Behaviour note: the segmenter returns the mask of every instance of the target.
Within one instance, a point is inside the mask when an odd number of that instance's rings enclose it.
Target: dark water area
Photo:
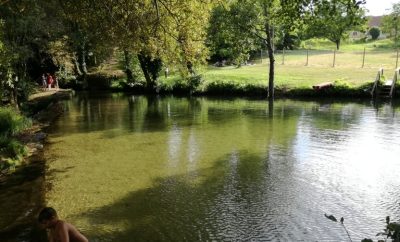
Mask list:
[[[44,196],[45,192],[45,181],[44,183],[45,163],[43,158],[43,154],[39,154],[30,158],[30,163],[20,167],[13,173],[1,178],[0,183],[0,241],[5,242],[43,241],[44,235],[36,223],[36,217],[40,210],[44,206],[45,202]]]
[[[83,93],[64,103],[66,112],[49,130],[49,144],[45,156],[47,166],[44,184],[48,188],[43,203],[54,207],[62,218],[74,224],[93,241],[347,241],[347,235],[342,226],[325,218],[324,213],[346,218],[345,223],[354,242],[368,237],[377,240],[375,235],[384,228],[386,215],[397,221],[400,217],[400,180],[396,171],[400,170],[400,106],[396,104],[383,104],[376,106],[369,102],[277,100],[272,107],[264,100],[233,99],[158,97],[112,94],[95,95]],[[15,188],[5,189],[11,194]]]

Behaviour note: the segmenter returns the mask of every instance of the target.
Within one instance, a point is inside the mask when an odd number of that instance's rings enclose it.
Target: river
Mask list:
[[[386,215],[397,221],[400,217],[400,179],[398,175],[400,168],[400,106],[384,104],[377,107],[368,102],[349,102],[277,100],[271,108],[266,100],[166,97],[151,97],[122,94],[87,94],[83,93],[64,103],[67,112],[49,129],[49,143],[45,155],[47,166],[45,181],[47,188],[45,199],[48,206],[54,207],[62,218],[74,224],[92,241],[344,241],[349,240],[343,226],[326,218],[324,214],[342,217],[353,241],[369,238],[377,239],[374,235],[384,229]]]

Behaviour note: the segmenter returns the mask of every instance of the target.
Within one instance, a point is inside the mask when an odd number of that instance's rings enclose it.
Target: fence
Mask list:
[[[362,51],[348,51],[326,50],[283,50],[275,52],[275,58],[276,64],[286,65],[331,67],[376,68],[395,69],[399,67],[399,50],[375,51],[366,51],[365,49]],[[263,51],[260,54],[258,62],[264,63],[268,63],[267,52]]]

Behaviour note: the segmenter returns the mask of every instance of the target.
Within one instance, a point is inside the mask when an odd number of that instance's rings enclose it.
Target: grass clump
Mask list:
[[[25,129],[31,126],[31,121],[20,114],[12,108],[4,107],[0,107],[0,170],[16,166],[21,162],[23,157],[27,154],[27,150],[25,146],[15,139],[15,136]]]

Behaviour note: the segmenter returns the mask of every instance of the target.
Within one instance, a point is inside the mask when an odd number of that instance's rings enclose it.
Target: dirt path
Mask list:
[[[69,89],[53,89],[51,90],[50,90],[38,92],[30,96],[28,100],[31,101],[35,99],[50,96],[56,94],[62,94],[69,93],[72,91]]]

